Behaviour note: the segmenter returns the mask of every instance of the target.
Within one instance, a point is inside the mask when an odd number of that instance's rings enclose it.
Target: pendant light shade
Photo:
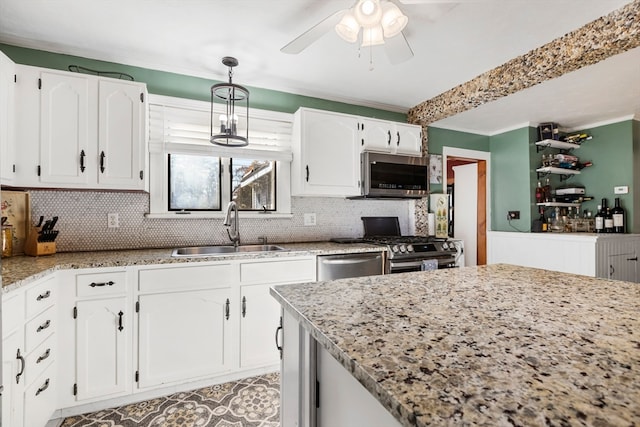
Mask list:
[[[383,28],[379,25],[377,26],[363,29],[362,44],[361,46],[364,47],[385,44],[383,33]]]
[[[224,57],[221,62],[229,68],[229,82],[216,84],[211,87],[211,131],[210,142],[217,145],[232,147],[239,147],[248,145],[248,131],[249,117],[248,112],[249,96],[249,92],[245,87],[232,83],[233,67],[238,65],[237,59],[230,57]],[[214,109],[215,100],[222,101],[224,108],[224,112],[216,116]],[[240,126],[238,113],[245,116],[246,122],[244,126]]]
[[[383,9],[381,21],[381,26],[382,26],[385,38],[390,38],[399,34],[406,26],[408,22],[408,17],[402,13],[396,5],[390,2],[388,2],[383,5]]]
[[[336,26],[335,29],[337,33],[341,38],[350,43],[354,43],[357,41],[360,28],[360,25],[357,21],[354,15],[349,11],[344,14],[341,20]]]

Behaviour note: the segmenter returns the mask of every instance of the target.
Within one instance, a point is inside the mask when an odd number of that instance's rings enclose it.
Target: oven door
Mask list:
[[[407,259],[387,259],[387,272],[392,274],[397,273],[421,271],[423,262],[424,260],[433,259],[438,259],[438,269],[453,268],[457,267],[455,261],[455,257],[446,256],[448,257],[426,257]]]

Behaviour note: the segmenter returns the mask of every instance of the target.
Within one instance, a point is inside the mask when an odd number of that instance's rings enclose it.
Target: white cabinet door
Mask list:
[[[395,128],[394,124],[387,121],[371,119],[360,119],[361,137],[361,146],[362,150],[386,153],[394,153],[396,147],[395,145],[396,141]]]
[[[421,126],[401,123],[395,123],[395,142],[396,146],[395,151],[398,154],[417,156],[422,156],[422,130]]]
[[[418,156],[422,156],[422,135],[421,126],[373,119],[367,119],[363,118],[360,120],[361,126],[361,146],[362,150],[396,154]]]
[[[98,90],[99,94],[98,149],[98,182],[101,187],[107,186],[120,189],[144,189],[144,153],[145,149],[143,88],[141,85],[109,80],[100,80]]]
[[[95,173],[95,161],[92,161],[93,152],[89,151],[89,82],[85,76],[76,76],[64,73],[41,72],[40,137],[40,183],[45,184],[88,184],[91,175]]]
[[[240,367],[244,368],[277,365],[279,360],[279,353],[274,342],[274,334],[279,324],[280,314],[280,307],[276,300],[269,293],[270,284],[258,284],[241,286],[241,296]]]
[[[40,187],[38,172],[40,163],[40,93],[38,89],[41,69],[34,67],[17,64],[16,69],[15,100],[15,132],[16,150],[15,154],[16,170],[13,185],[31,187]],[[17,144],[19,140],[19,149]]]
[[[76,317],[76,400],[82,400],[106,396],[127,391],[132,372],[130,367],[131,353],[131,336],[133,328],[133,313],[126,307],[126,296],[76,302]]]
[[[23,335],[19,332],[15,332],[2,340],[2,380],[4,388],[2,395],[2,418],[1,425],[6,426],[19,427],[23,425],[23,417],[24,411],[23,394],[25,383],[24,372],[26,355],[24,354]]]
[[[295,116],[293,145],[294,157],[292,165],[293,174],[292,179],[292,195],[297,196],[303,195],[339,197],[360,195],[359,183],[360,167],[359,153],[358,126],[357,117],[342,114],[305,109],[299,109]]]
[[[144,388],[174,382],[204,377],[230,370],[232,350],[230,343],[231,316],[238,316],[238,313],[231,313],[229,288],[145,295],[139,295],[139,366],[138,371],[139,377],[138,388]]]
[[[15,64],[7,56],[0,52],[0,183],[10,186],[13,182],[15,167],[15,150],[14,117],[15,108],[14,101],[14,89]]]

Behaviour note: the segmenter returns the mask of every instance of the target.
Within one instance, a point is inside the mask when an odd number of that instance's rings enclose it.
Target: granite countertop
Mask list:
[[[53,255],[36,257],[26,256],[19,256],[2,259],[2,289],[4,293],[25,285],[56,270],[65,269],[95,268],[191,262],[216,261],[221,261],[233,259],[253,259],[297,256],[382,251],[383,247],[370,244],[341,244],[329,242],[306,242],[304,243],[276,243],[287,250],[268,252],[249,252],[215,255],[204,257],[171,257],[173,248],[107,251],[58,253]]]
[[[523,426],[556,425],[628,426],[640,425],[640,285],[506,265],[485,266],[339,280],[309,284],[282,285],[272,288],[272,294],[317,340],[405,426],[452,425]]]

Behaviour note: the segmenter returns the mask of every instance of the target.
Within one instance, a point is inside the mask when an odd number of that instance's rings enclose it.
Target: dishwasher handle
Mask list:
[[[349,258],[342,258],[334,259],[328,258],[321,261],[323,264],[344,265],[349,265],[369,262],[373,259],[377,258],[366,257],[356,258],[351,257]]]

